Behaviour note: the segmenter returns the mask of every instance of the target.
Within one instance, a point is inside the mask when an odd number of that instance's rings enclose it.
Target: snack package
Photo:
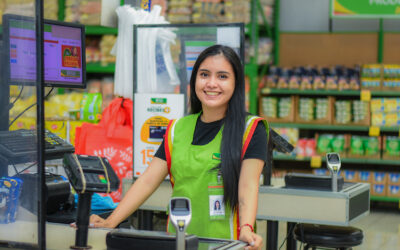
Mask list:
[[[86,93],[83,97],[81,105],[80,114],[80,120],[83,121],[94,123],[98,123],[100,121],[101,115],[102,101],[102,97],[101,93]]]
[[[364,155],[363,138],[362,136],[352,136],[350,140],[350,154],[361,156]]]
[[[380,151],[379,142],[379,138],[377,137],[364,137],[363,139],[363,143],[365,155],[370,156],[372,156],[379,155]]]
[[[332,152],[332,145],[331,141],[333,140],[333,135],[331,134],[322,134],[318,136],[317,143],[317,153],[320,154],[325,154],[329,152]]]
[[[399,137],[391,136],[387,136],[386,139],[385,147],[385,151],[384,153],[389,156],[395,156],[399,157],[400,155],[400,139]]]
[[[0,224],[6,224],[10,222],[11,215],[10,211],[11,205],[12,199],[11,201],[12,185],[9,180],[2,178],[4,179],[0,179]]]

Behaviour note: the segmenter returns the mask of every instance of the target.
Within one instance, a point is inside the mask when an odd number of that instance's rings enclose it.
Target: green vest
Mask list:
[[[225,206],[225,216],[210,216],[211,205],[209,195],[223,195],[223,186],[222,179],[218,177],[218,171],[214,169],[220,162],[220,148],[222,136],[222,128],[212,141],[205,145],[192,145],[193,137],[196,123],[200,114],[194,114],[182,118],[178,120],[171,121],[167,129],[165,141],[165,148],[171,183],[173,187],[172,197],[186,197],[191,200],[192,218],[189,226],[186,231],[190,234],[194,234],[200,237],[208,237],[230,239],[238,239],[238,230],[239,222],[237,212],[232,213],[230,207]],[[242,158],[259,120],[263,120],[268,132],[268,124],[261,118],[250,115],[247,119],[246,131],[244,136]],[[173,226],[168,223],[168,232],[175,232]]]

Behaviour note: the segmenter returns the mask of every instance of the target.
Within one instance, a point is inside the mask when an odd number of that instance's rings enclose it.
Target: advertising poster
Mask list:
[[[400,0],[331,0],[331,16],[335,18],[400,18]]]
[[[142,174],[150,163],[154,156],[163,139],[169,120],[179,118],[184,115],[184,94],[135,94],[134,105],[134,163],[133,161],[134,176],[137,177]]]

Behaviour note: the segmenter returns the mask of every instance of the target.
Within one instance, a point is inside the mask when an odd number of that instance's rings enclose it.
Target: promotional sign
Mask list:
[[[135,94],[134,105],[134,163],[133,161],[134,176],[137,177],[142,174],[150,163],[162,141],[170,119],[178,119],[184,115],[184,94]]]
[[[400,0],[331,0],[331,16],[334,18],[400,18]]]

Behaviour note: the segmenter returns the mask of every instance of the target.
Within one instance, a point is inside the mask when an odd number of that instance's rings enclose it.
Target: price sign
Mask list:
[[[312,155],[310,164],[312,168],[321,168],[322,164],[322,160],[321,156],[313,156]]]
[[[376,126],[371,126],[369,129],[369,136],[379,136],[380,134],[380,128]]]
[[[371,91],[369,90],[362,90],[361,93],[361,101],[365,101],[369,102],[371,99]]]

